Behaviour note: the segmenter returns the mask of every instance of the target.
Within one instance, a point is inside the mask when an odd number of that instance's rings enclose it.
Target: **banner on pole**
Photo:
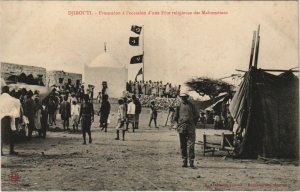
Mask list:
[[[139,37],[130,37],[129,40],[129,44],[132,46],[139,46]]]
[[[138,76],[143,74],[143,71],[141,67],[137,74],[135,78],[135,81],[137,81],[137,78]]]
[[[130,64],[136,64],[144,62],[143,61],[143,55],[136,55],[138,56],[133,56],[130,61]]]
[[[132,31],[135,33],[140,35],[142,29],[143,28],[135,25],[132,25],[131,30]]]

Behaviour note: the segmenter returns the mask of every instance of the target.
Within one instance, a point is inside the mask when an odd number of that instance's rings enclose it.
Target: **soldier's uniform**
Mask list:
[[[189,159],[190,166],[194,168],[195,149],[194,151],[196,133],[195,132],[195,126],[198,120],[199,116],[199,114],[193,104],[188,101],[184,102],[182,102],[177,108],[175,112],[175,115],[174,120],[178,123],[177,130],[179,134],[181,153],[181,154],[183,161],[183,167],[187,167],[187,160]],[[184,96],[188,97],[189,96],[185,94],[182,94],[181,97],[185,97]]]

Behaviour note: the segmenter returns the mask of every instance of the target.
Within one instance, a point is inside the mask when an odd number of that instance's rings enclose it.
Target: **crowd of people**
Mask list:
[[[70,84],[66,84],[60,87],[54,86],[50,94],[45,96],[44,94],[42,99],[38,90],[26,90],[26,88],[10,90],[8,86],[1,87],[1,139],[1,152],[3,155],[2,150],[3,142],[7,142],[10,143],[10,154],[17,154],[14,150],[14,146],[17,136],[26,136],[27,139],[30,140],[34,131],[38,133],[39,137],[46,138],[47,131],[53,126],[57,126],[57,115],[60,114],[62,122],[62,126],[64,130],[70,130],[69,125],[70,127],[69,119],[73,127],[73,131],[78,131],[78,126],[81,120],[83,122],[82,129],[85,139],[85,131],[90,135],[90,130],[84,128],[86,116],[84,111],[85,103],[92,103],[94,85],[88,85],[88,89],[84,92],[84,85],[75,86]],[[91,143],[91,136],[90,141]]]
[[[9,91],[9,87],[7,86],[2,87],[2,101],[9,101],[7,102],[1,102],[2,110],[1,109],[2,141],[6,141],[10,143],[10,154],[18,154],[14,151],[15,133],[23,132],[27,139],[30,140],[34,131],[36,131],[41,138],[46,138],[47,129],[57,130],[57,116],[60,115],[63,130],[77,132],[80,124],[83,136],[84,144],[86,144],[86,134],[88,134],[89,139],[89,143],[92,143],[91,130],[91,125],[94,120],[93,92],[94,86],[89,85],[87,90],[84,93],[84,85],[77,87],[70,85],[65,86],[59,87],[54,86],[50,94],[41,99],[38,90],[35,91],[23,89]],[[130,97],[124,97],[119,100],[117,135],[117,139],[119,139],[119,131],[123,129],[123,141],[125,138],[125,131],[127,131],[130,124],[132,125],[132,130],[139,129],[139,116],[142,106],[135,94]],[[103,88],[98,97],[101,99],[100,104],[100,109],[98,114],[100,117],[99,127],[106,132],[108,124],[110,111],[111,107],[108,99],[107,88],[108,90],[107,83],[103,81]],[[14,114],[11,114],[11,109],[14,109]],[[73,130],[69,129],[72,125]]]
[[[89,95],[89,99],[94,98],[94,85],[89,85],[88,83],[87,87],[84,85],[80,83],[75,85],[74,84],[66,83],[64,85],[58,86],[54,85],[52,86],[59,94],[64,95],[68,93],[69,94],[74,94],[78,101],[83,102],[84,98],[84,97],[86,94]],[[85,91],[85,87],[86,89]]]
[[[31,139],[33,131],[37,131],[40,137],[45,138],[48,129],[57,125],[57,115],[60,114],[63,130],[73,131],[74,132],[78,131],[80,124],[83,140],[83,144],[87,144],[86,134],[88,137],[88,142],[92,144],[91,126],[94,121],[95,114],[93,100],[93,92],[94,86],[88,84],[88,88],[85,92],[83,85],[77,86],[67,85],[59,88],[55,86],[52,91],[47,97],[40,99],[39,90],[34,91],[23,89],[9,91],[8,86],[2,87],[2,93],[1,98],[10,101],[11,105],[6,105],[2,102],[0,107],[2,108],[1,112],[2,142],[8,138],[10,145],[10,154],[18,154],[14,150],[14,145],[13,132],[20,127],[28,127],[28,132],[27,139]],[[177,125],[177,130],[180,136],[180,140],[181,152],[183,160],[183,167],[186,167],[189,159],[190,166],[194,167],[193,163],[194,159],[195,127],[198,121],[205,123],[215,122],[217,128],[219,128],[217,116],[225,117],[225,112],[221,111],[220,114],[215,115],[215,120],[212,115],[202,113],[199,115],[194,105],[188,101],[188,95],[185,93],[180,93],[178,98],[174,98],[166,92],[167,83],[159,94],[161,82],[151,83],[156,84],[158,88],[151,89],[159,92],[153,92],[153,94],[144,94],[140,89],[137,93],[135,90],[131,93],[118,99],[117,123],[116,128],[116,140],[120,140],[120,133],[122,133],[122,140],[125,141],[125,134],[129,129],[130,124],[132,127],[132,132],[139,128],[139,117],[143,107],[149,107],[150,111],[148,127],[154,123],[155,128],[158,128],[157,121],[158,111],[168,109],[171,121]],[[100,107],[98,114],[100,117],[99,126],[103,132],[107,132],[111,107],[109,100],[107,83],[103,82],[103,87],[97,98],[99,99]],[[9,114],[9,108],[13,108],[13,114]],[[136,81],[133,85],[138,85],[144,87]],[[222,123],[230,123],[223,119]],[[180,85],[176,91],[178,95]],[[147,87],[149,83],[143,84]],[[73,130],[69,129],[71,124]],[[131,85],[131,82],[127,83]]]
[[[138,95],[151,95],[156,97],[160,97],[175,98],[179,95],[180,91],[181,85],[173,85],[170,83],[163,84],[162,81],[150,81],[152,80],[146,81],[131,81],[130,79],[130,81],[126,83],[126,91],[133,94]]]
[[[151,104],[151,101],[155,100],[157,108],[160,110],[167,110],[171,107],[178,106],[179,102],[180,104],[180,99],[178,98],[164,98],[166,97],[161,98],[149,95],[140,95],[139,99],[141,103],[142,106],[145,107],[150,108]]]

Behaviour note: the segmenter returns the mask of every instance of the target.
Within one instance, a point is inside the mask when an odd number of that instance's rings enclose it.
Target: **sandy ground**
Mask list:
[[[1,161],[1,188],[6,191],[17,190],[92,190],[96,191],[101,190],[208,190],[299,190],[299,168],[295,162],[290,162],[282,164],[269,164],[256,160],[238,160],[230,158],[223,158],[224,154],[218,153],[213,157],[209,154],[204,157],[202,153],[202,145],[196,145],[196,169],[182,168],[179,150],[179,142],[177,133],[167,127],[163,127],[166,117],[166,113],[159,113],[159,129],[147,127],[149,113],[148,109],[143,109],[140,128],[134,134],[131,130],[126,136],[126,141],[115,140],[115,120],[113,116],[107,133],[101,132],[98,126],[99,117],[96,118],[92,128],[93,144],[82,145],[82,137],[81,133],[57,132],[48,132],[47,139],[34,138],[30,141],[23,142],[16,145],[16,151],[20,152],[18,156],[2,156]],[[197,128],[197,141],[201,140],[203,130]],[[8,146],[4,147],[4,153],[8,154]],[[116,111],[115,105],[112,111]]]

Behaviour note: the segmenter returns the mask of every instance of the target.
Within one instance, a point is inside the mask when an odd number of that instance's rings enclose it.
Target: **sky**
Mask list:
[[[0,35],[0,61],[35,66],[45,67],[49,70],[63,70],[69,72],[83,73],[84,66],[104,52],[104,42],[107,42],[107,51],[121,63],[127,66],[129,71],[129,79],[133,79],[142,65],[130,65],[129,62],[131,57],[142,53],[144,49],[145,80],[152,80],[182,84],[193,77],[203,77],[220,78],[236,74],[236,69],[247,70],[249,61],[252,37],[259,24],[261,37],[258,67],[268,69],[288,69],[298,66],[298,1],[267,1],[263,2],[257,1],[253,2],[249,1],[190,1],[186,2],[176,1],[146,2],[128,1],[102,1],[98,2],[92,1],[83,2],[73,1],[46,1],[42,2],[38,1],[2,1],[0,8],[0,22],[1,26]],[[182,16],[172,15],[95,15],[99,11],[144,12],[177,11],[203,11],[226,11],[227,15],[188,15]],[[144,46],[134,47],[128,44],[129,37],[138,37],[135,33],[130,31],[132,25],[143,26],[143,32],[140,36],[140,41],[144,40]],[[68,15],[68,11],[91,11],[94,15],[82,15],[72,16]]]

